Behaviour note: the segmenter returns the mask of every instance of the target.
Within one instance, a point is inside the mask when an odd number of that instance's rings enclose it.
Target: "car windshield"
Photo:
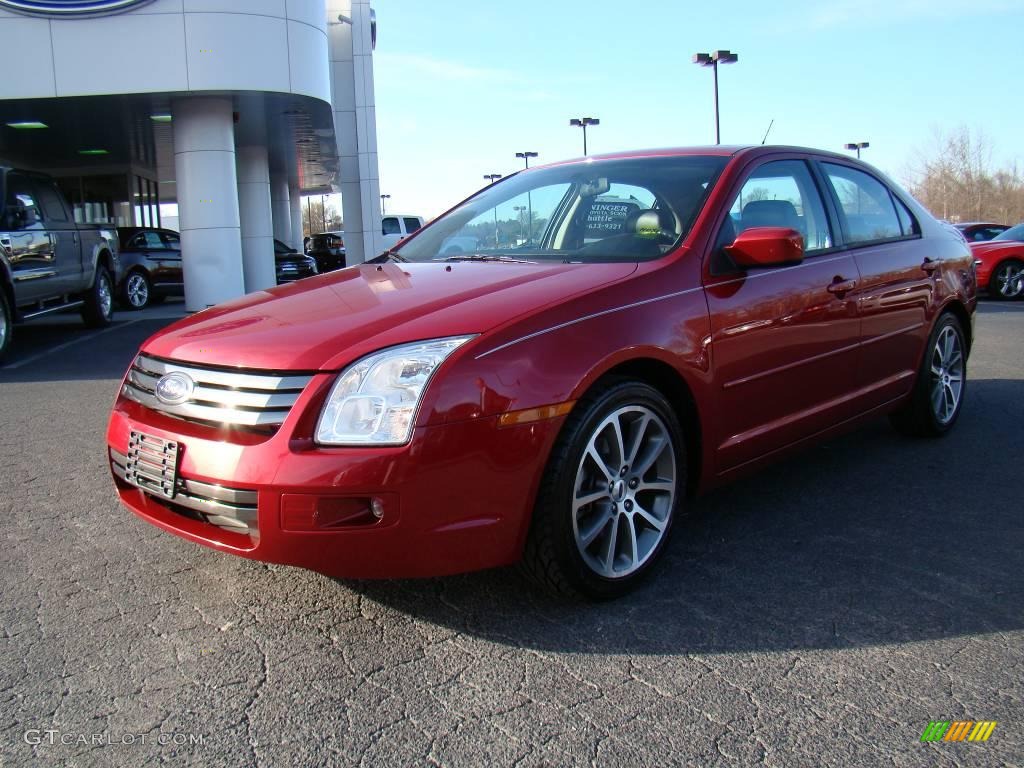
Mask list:
[[[992,239],[1001,241],[1005,240],[1016,241],[1024,241],[1024,222],[1008,229],[997,235]]]
[[[488,187],[423,229],[399,249],[390,253],[399,259],[413,262],[470,260],[500,262],[533,262],[540,261],[593,262],[639,261],[657,258],[675,247],[688,232],[728,158],[717,156],[676,156],[581,162],[524,172]]]

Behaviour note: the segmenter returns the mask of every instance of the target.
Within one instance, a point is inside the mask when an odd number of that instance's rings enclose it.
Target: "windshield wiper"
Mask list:
[[[408,262],[408,259],[402,256],[396,251],[389,249],[380,254],[380,255],[369,260],[365,263],[372,263],[376,264],[383,263],[389,260],[397,262]]]
[[[449,256],[439,260],[444,262],[463,261],[497,262],[510,263],[535,264],[536,262],[524,259],[520,259],[501,255],[475,253],[477,254],[467,254],[463,253]]]

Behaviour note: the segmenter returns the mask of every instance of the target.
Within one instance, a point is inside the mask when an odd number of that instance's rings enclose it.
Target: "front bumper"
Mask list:
[[[273,435],[221,430],[159,414],[119,396],[108,425],[107,442],[115,463],[127,454],[130,432],[138,432],[178,443],[177,472],[182,488],[215,489],[214,494],[236,493],[255,504],[255,524],[237,529],[212,523],[216,518],[133,486],[114,473],[119,499],[138,516],[178,536],[221,551],[261,561],[299,566],[340,578],[400,578],[438,576],[509,564],[519,559],[541,473],[563,418],[500,428],[496,416],[417,428],[409,445],[398,447],[321,448],[302,434],[310,420],[308,391],[281,428]],[[377,499],[380,517],[355,516],[352,521],[318,529],[306,510],[357,503]]]

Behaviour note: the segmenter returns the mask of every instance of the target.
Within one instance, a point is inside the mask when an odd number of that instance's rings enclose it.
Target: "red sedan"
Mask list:
[[[481,191],[373,262],[254,294],[180,321],[147,340],[126,374],[108,426],[109,457],[119,498],[136,514],[165,530],[222,552],[309,568],[337,577],[423,577],[523,562],[528,572],[557,591],[601,598],[624,593],[654,565],[689,497],[883,413],[905,432],[940,437],[954,426],[963,403],[976,297],[971,255],[965,243],[872,167],[844,156],[794,148],[757,146],[637,152],[569,162],[523,171]],[[481,243],[473,252],[446,253],[453,237]]]
[[[991,240],[985,242],[971,243],[970,247],[974,255],[979,289],[988,290],[989,296],[996,299],[1018,299],[1024,296],[1024,222],[1008,229]]]

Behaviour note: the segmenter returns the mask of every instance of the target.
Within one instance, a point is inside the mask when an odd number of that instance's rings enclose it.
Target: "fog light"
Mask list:
[[[284,494],[281,498],[280,516],[281,528],[287,531],[325,531],[374,525],[385,517],[385,502],[383,498],[351,497],[330,497],[302,494]]]

